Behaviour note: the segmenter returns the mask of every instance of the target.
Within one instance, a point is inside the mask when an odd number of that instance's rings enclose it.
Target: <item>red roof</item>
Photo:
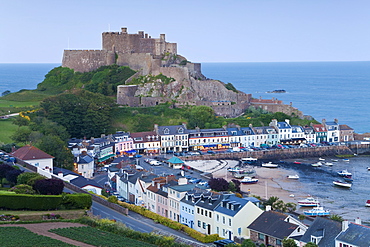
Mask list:
[[[46,159],[50,159],[54,158],[54,157],[33,146],[27,145],[18,149],[12,153],[11,154],[15,157],[22,160],[27,160]]]

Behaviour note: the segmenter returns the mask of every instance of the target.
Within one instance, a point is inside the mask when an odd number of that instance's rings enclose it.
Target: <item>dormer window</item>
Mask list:
[[[178,133],[182,133],[180,134],[184,133],[184,129],[181,127],[179,128],[178,129]]]
[[[170,132],[168,128],[165,128],[164,130],[164,134],[169,134],[169,132]]]

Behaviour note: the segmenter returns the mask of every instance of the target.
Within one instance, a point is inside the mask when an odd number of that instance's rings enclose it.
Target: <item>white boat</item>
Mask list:
[[[251,157],[247,157],[245,158],[241,158],[241,161],[248,163],[253,163],[257,162],[258,159],[256,158]]]
[[[316,167],[321,167],[322,165],[322,164],[319,160],[319,162],[311,164],[311,166]]]
[[[239,167],[232,167],[234,168],[229,167],[227,170],[230,172],[237,172],[241,170],[243,170]]]
[[[352,173],[348,172],[347,169],[343,170],[336,173],[340,176],[344,176],[342,177],[347,176],[352,176]]]
[[[278,166],[278,165],[271,162],[267,162],[269,163],[262,163],[262,167],[269,168],[277,168]]]
[[[304,212],[305,215],[314,217],[319,216],[329,216],[330,214],[330,210],[326,210],[321,206],[317,206],[309,210],[305,211]]]
[[[295,180],[299,179],[299,175],[297,174],[293,175],[288,175],[287,178],[290,179],[297,179]]]
[[[365,204],[365,206],[370,207],[370,200],[367,200]]]
[[[306,199],[299,201],[298,200],[298,205],[304,207],[311,207],[319,205],[319,201],[316,199],[310,196],[309,195]]]
[[[325,159],[320,157],[319,160],[320,161],[325,161]]]
[[[332,159],[333,162],[338,162],[338,159]]]
[[[244,184],[254,184],[258,182],[258,179],[250,177],[244,177],[240,182]]]
[[[333,181],[333,184],[340,187],[351,188],[352,184],[350,183],[339,181]]]
[[[333,166],[333,163],[329,162],[325,162],[325,165],[328,166]]]
[[[348,162],[349,162],[349,159],[343,159],[343,161]]]

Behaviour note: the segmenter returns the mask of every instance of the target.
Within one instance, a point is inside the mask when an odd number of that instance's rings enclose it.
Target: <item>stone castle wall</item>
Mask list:
[[[113,53],[101,50],[64,50],[62,65],[63,67],[67,67],[79,72],[87,72],[95,70],[102,66],[114,64],[115,60],[115,54]]]

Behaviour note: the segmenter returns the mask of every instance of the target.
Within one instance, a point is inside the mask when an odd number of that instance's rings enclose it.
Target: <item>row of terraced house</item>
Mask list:
[[[233,148],[273,146],[278,144],[297,145],[304,143],[335,142],[345,142],[354,140],[354,130],[346,125],[339,125],[337,120],[330,122],[324,119],[321,124],[313,124],[309,126],[305,126],[291,125],[289,120],[280,123],[274,118],[268,126],[258,127],[242,127],[238,126],[208,129],[187,129],[186,124],[169,126],[159,126],[155,123],[153,131],[132,133],[124,132],[118,132],[114,134],[86,140],[73,139],[69,141],[69,146],[76,158],[76,166],[82,175],[89,177],[93,176],[93,171],[90,166],[80,165],[81,162],[85,162],[81,154],[89,155],[99,162],[103,162],[114,156],[120,155],[131,156],[135,154],[153,154],[192,151],[223,150]],[[91,169],[88,172],[85,168]]]

